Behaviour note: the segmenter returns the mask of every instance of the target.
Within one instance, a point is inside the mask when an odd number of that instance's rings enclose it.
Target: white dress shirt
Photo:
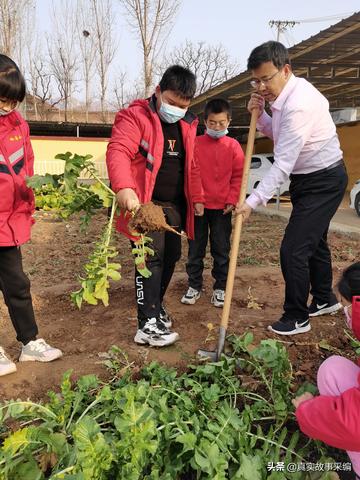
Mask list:
[[[258,118],[257,129],[265,135],[273,139],[274,143],[274,163],[264,178],[247,199],[246,203],[253,209],[261,204],[265,205],[273,196],[281,184],[288,180],[290,174],[305,174],[321,170],[342,159],[342,153],[335,126],[329,111],[329,104],[327,100],[313,85],[303,78],[296,77],[292,74],[281,93],[271,105],[272,118],[265,112]]]

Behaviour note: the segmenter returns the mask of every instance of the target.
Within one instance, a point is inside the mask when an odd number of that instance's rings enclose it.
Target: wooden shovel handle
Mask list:
[[[221,327],[226,330],[228,326],[233,289],[240,241],[243,221],[243,216],[237,213],[235,220],[235,224],[232,239],[228,274],[227,278],[225,299],[221,319]],[[258,109],[252,110],[250,126],[248,136],[242,180],[239,198],[239,204],[241,205],[245,201],[252,155],[253,151],[256,129],[256,123],[258,115]]]

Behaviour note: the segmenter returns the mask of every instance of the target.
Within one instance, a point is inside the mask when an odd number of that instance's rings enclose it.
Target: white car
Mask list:
[[[350,193],[350,208],[351,208],[355,209],[357,214],[360,216],[360,179],[355,182],[355,184]]]
[[[274,162],[274,157],[272,153],[266,154],[254,154],[252,157],[250,168],[248,185],[247,190],[247,194],[251,193],[253,189],[255,189],[266,174],[269,170]],[[280,186],[280,195],[289,190],[290,180]],[[279,192],[274,192],[275,196]]]

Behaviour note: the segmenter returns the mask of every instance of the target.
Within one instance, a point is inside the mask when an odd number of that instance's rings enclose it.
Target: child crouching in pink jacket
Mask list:
[[[352,463],[356,478],[360,479],[360,366],[343,357],[335,355],[325,360],[320,366],[317,376],[317,383],[320,396],[313,397],[309,392],[302,395],[293,400],[296,410],[296,415],[301,431],[312,438],[320,440],[329,445],[346,451]],[[356,338],[360,340],[360,261],[353,264],[344,271],[338,285],[338,289],[343,301],[349,305],[344,307],[344,311],[348,325],[352,330]]]

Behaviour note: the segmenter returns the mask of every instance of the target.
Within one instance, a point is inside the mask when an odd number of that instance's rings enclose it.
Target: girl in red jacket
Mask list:
[[[302,431],[311,438],[318,439],[334,447],[346,450],[351,461],[355,472],[360,480],[360,367],[351,361],[340,356],[331,356],[321,364],[317,377],[317,383],[320,396],[314,397],[308,392],[293,400],[296,410],[296,416]],[[353,264],[344,271],[338,285],[338,289],[341,296],[349,305],[344,307],[344,311],[348,325],[353,331],[356,337],[360,340],[360,261]]]
[[[11,59],[4,55],[0,55],[0,287],[19,341],[23,344],[19,361],[35,361],[48,362],[60,357],[63,353],[58,349],[50,347],[43,339],[36,339],[38,330],[36,325],[30,292],[30,282],[23,270],[20,246],[29,240],[34,206],[34,198],[32,190],[26,186],[26,177],[33,175],[33,167],[34,157],[30,141],[28,125],[16,109],[25,96],[25,81],[17,66]],[[16,364],[6,356],[3,347],[0,347],[0,376],[16,371]]]

